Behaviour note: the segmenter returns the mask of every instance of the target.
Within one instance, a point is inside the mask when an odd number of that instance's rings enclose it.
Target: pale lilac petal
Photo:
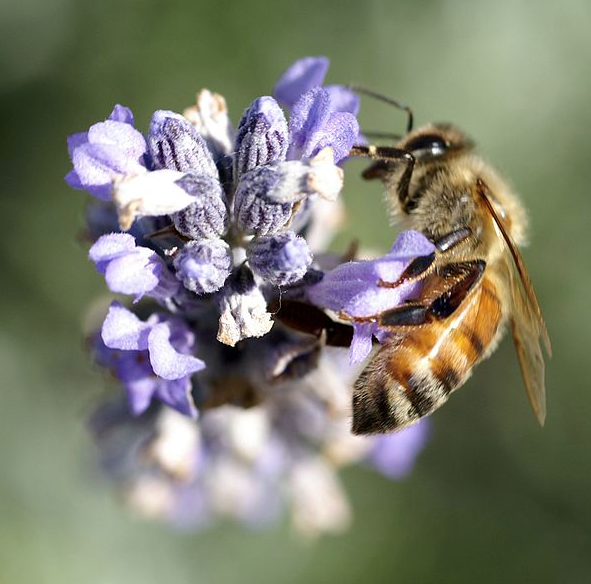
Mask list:
[[[358,122],[353,114],[345,112],[335,112],[332,107],[330,96],[324,88],[316,87],[302,96],[294,106],[291,115],[289,125],[291,143],[287,158],[310,157],[314,156],[329,145],[333,149],[335,162],[339,161],[348,155],[351,147],[356,141],[359,134]]]
[[[124,385],[126,392],[130,411],[134,416],[138,416],[145,412],[150,405],[153,396],[156,391],[158,383],[153,376],[147,376],[131,381],[127,381]]]
[[[413,230],[402,231],[396,239],[387,255],[394,256],[398,259],[404,261],[415,257],[427,255],[436,250],[435,245],[420,232]]]
[[[288,158],[310,157],[314,145],[318,136],[330,118],[331,112],[329,94],[323,89],[317,86],[301,96],[292,109],[289,122],[290,146]]]
[[[324,148],[329,147],[333,148],[333,153],[335,164],[347,157],[352,147],[356,142],[359,134],[359,125],[356,118],[353,114],[344,112],[336,112],[332,114],[323,127],[318,129],[314,137],[310,137],[306,150],[309,156],[313,156]]]
[[[128,123],[110,120],[95,124],[89,128],[88,135],[88,142],[98,144],[109,144],[117,147],[124,152],[130,162],[138,162],[145,152],[147,147],[146,141],[141,133]]]
[[[349,364],[354,365],[363,362],[371,352],[372,348],[372,342],[375,325],[374,323],[353,323],[353,327],[354,333],[349,352]]]
[[[105,280],[110,290],[117,293],[128,294],[135,294],[137,300],[158,286],[163,267],[160,258],[151,249],[138,247],[135,251],[109,262],[105,272]]]
[[[306,293],[311,302],[318,306],[347,314],[353,317],[371,317],[394,307],[415,296],[420,291],[420,283],[404,283],[394,288],[380,286],[380,281],[393,283],[397,281],[406,267],[414,257],[429,255],[435,248],[431,242],[418,232],[411,231],[401,233],[389,253],[375,260],[350,262],[340,265],[325,274],[321,281],[307,288]]]
[[[144,158],[147,148],[143,135],[132,126],[133,118],[130,109],[116,105],[108,120],[92,125],[88,131],[75,134],[68,138],[68,148],[74,169],[66,177],[66,182],[72,187],[86,189],[97,198],[107,201],[110,197],[112,180],[119,174],[133,174],[145,171]]]
[[[191,355],[184,354],[177,352],[170,342],[170,336],[171,332],[168,324],[161,323],[152,327],[148,339],[150,361],[155,374],[164,379],[173,380],[188,376],[204,368],[205,364],[203,361]]]
[[[148,347],[148,337],[151,327],[149,324],[144,323],[134,314],[117,302],[113,302],[102,326],[101,333],[102,339],[106,346],[113,349],[128,350],[146,350]]]
[[[126,253],[136,248],[135,238],[131,235],[127,233],[111,233],[101,236],[93,245],[89,251],[89,258],[96,264],[110,261],[121,256],[122,253]],[[97,264],[97,269],[100,271]]]
[[[119,104],[116,104],[108,118],[109,120],[121,122],[129,124],[133,126],[134,124],[134,117],[132,112],[130,108],[123,106]]]
[[[70,186],[75,189],[85,189],[78,174],[75,170],[70,170],[72,171],[68,172],[64,178],[65,182]]]
[[[359,110],[360,102],[359,96],[352,90],[342,85],[328,85],[323,88],[329,93],[331,104],[331,109],[336,112],[347,112],[357,116]]]
[[[325,76],[328,70],[329,64],[329,59],[321,56],[319,57],[309,57],[301,59],[292,64],[283,74],[277,83],[274,90],[274,96],[287,107],[291,108],[301,96],[313,87],[322,85]]]
[[[424,448],[430,433],[430,425],[428,420],[422,420],[408,428],[392,434],[386,434],[376,437],[368,457],[369,462],[378,469],[381,473],[390,478],[397,479],[403,478],[411,472],[419,452]]]
[[[178,289],[179,285],[158,254],[152,250],[141,246],[136,246],[134,236],[124,233],[110,233],[100,237],[91,248],[89,252],[89,257],[95,264],[98,271],[105,276],[106,283],[111,291],[119,293],[136,295],[136,301],[146,294],[158,299],[170,298]]]
[[[76,148],[89,141],[88,140],[88,132],[82,132],[76,133],[71,135],[67,138],[68,152],[71,158]]]
[[[109,144],[100,144],[84,143],[75,149],[72,156],[72,162],[80,184],[93,195],[102,200],[109,201],[112,189],[112,182],[116,175],[125,173],[128,160],[126,154],[116,146]],[[70,181],[70,186],[74,186]]]
[[[191,394],[192,387],[190,377],[184,377],[178,379],[170,380],[159,383],[155,395],[158,399],[170,407],[183,414],[193,418],[197,418],[197,410]]]

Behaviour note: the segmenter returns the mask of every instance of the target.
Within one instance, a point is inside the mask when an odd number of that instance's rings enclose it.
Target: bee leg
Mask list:
[[[472,234],[471,228],[463,227],[446,234],[434,241],[434,243],[439,253],[444,253],[454,248],[468,239]]]
[[[415,157],[408,151],[394,147],[384,146],[376,146],[372,145],[368,146],[359,145],[352,148],[349,153],[352,156],[361,156],[370,158],[378,162],[366,170],[363,174],[364,178],[384,178],[388,173],[388,167],[391,162],[400,162],[405,164],[405,168],[396,186],[396,190],[400,203],[404,208],[408,199],[410,182],[415,163]]]
[[[422,278],[429,272],[434,265],[437,255],[440,257],[468,239],[472,233],[471,229],[467,227],[463,227],[453,231],[437,239],[434,243],[438,251],[425,256],[420,256],[413,259],[395,282],[390,282],[382,280],[378,281],[378,286],[386,288],[394,288],[409,281]]]
[[[269,308],[273,314],[274,318],[293,330],[313,335],[319,338],[325,333],[327,346],[349,347],[353,337],[353,328],[349,325],[334,321],[322,310],[305,302],[283,298],[281,301],[270,305]]]
[[[442,320],[450,316],[460,305],[483,275],[486,264],[484,260],[473,260],[475,261],[461,262],[447,265],[442,269],[441,278],[450,280],[454,283],[433,300],[430,304],[424,305],[413,303],[405,304],[379,314],[379,325],[386,328],[401,326],[417,326],[428,323],[434,320]]]

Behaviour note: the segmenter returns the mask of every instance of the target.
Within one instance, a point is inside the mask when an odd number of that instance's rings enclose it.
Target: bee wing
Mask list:
[[[511,328],[521,370],[530,403],[540,425],[544,425],[546,413],[546,404],[544,374],[545,368],[540,342],[541,338],[547,353],[551,357],[551,346],[547,331],[530,277],[517,247],[510,236],[502,219],[496,212],[491,202],[484,192],[484,188],[480,188],[480,194],[492,218],[510,253],[511,259],[507,261],[512,300]]]

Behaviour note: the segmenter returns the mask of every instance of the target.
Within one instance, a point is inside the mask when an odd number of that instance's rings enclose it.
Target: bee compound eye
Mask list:
[[[412,153],[418,158],[439,156],[447,151],[449,147],[448,143],[439,135],[434,135],[429,134],[425,135],[420,135],[405,144],[404,148]]]

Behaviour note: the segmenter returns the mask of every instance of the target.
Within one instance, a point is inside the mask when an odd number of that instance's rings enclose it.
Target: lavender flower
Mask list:
[[[95,124],[88,131],[72,135],[68,140],[68,147],[74,168],[66,177],[66,182],[75,189],[87,189],[93,196],[103,200],[109,200],[114,177],[118,175],[127,175],[140,174],[145,171],[146,142],[141,133],[134,129],[131,110],[117,104],[106,121]]]
[[[415,257],[426,256],[435,252],[435,245],[417,231],[407,231],[400,235],[387,254],[374,260],[350,262],[342,264],[325,274],[320,282],[309,287],[306,292],[311,302],[321,307],[330,309],[351,319],[354,324],[354,336],[350,352],[351,364],[362,362],[370,352],[372,335],[383,341],[385,332],[380,330],[377,324],[377,315],[416,296],[420,290],[420,283],[414,281],[403,283],[396,287],[384,287],[381,283],[396,283],[404,270]]]
[[[172,297],[178,291],[179,285],[160,257],[152,250],[145,247],[137,246],[133,236],[125,233],[112,233],[100,237],[91,248],[89,252],[89,257],[95,264],[98,271],[105,276],[106,283],[111,291],[126,294],[134,294],[136,302],[145,294],[157,299],[164,299]]]
[[[415,232],[404,235],[385,256],[371,262],[340,263],[339,257],[323,253],[343,214],[338,196],[343,184],[342,164],[359,135],[357,96],[344,86],[322,86],[329,62],[321,56],[301,60],[287,70],[275,88],[275,96],[259,96],[246,109],[234,132],[223,97],[203,89],[183,115],[163,109],[154,112],[146,138],[134,128],[131,110],[117,105],[108,119],[68,139],[73,169],[65,179],[72,187],[87,190],[96,198],[88,213],[89,256],[112,292],[133,296],[133,311],[114,301],[102,324],[90,334],[96,362],[107,369],[125,390],[127,407],[116,400],[98,409],[91,423],[105,469],[123,489],[130,505],[148,515],[166,519],[185,528],[206,526],[224,516],[255,528],[264,527],[287,510],[296,529],[309,536],[346,529],[352,512],[336,471],[343,466],[365,461],[393,479],[407,475],[427,435],[424,424],[398,437],[361,437],[350,434],[350,387],[357,371],[343,363],[344,351],[326,346],[330,339],[327,331],[297,332],[276,315],[284,298],[312,303],[306,308],[330,320],[318,307],[349,317],[355,330],[351,351],[355,363],[367,355],[374,335],[383,338],[374,314],[413,296],[416,285],[380,288],[380,280],[393,282],[413,257],[433,252],[432,244]]]
[[[102,326],[101,337],[104,347],[98,346],[101,351],[100,361],[105,365],[115,366],[119,377],[126,389],[131,410],[136,415],[145,411],[154,397],[180,412],[192,417],[196,417],[196,409],[192,399],[190,376],[205,367],[204,362],[189,354],[194,344],[194,337],[183,322],[163,315],[155,314],[145,323],[118,303],[114,302]]]

